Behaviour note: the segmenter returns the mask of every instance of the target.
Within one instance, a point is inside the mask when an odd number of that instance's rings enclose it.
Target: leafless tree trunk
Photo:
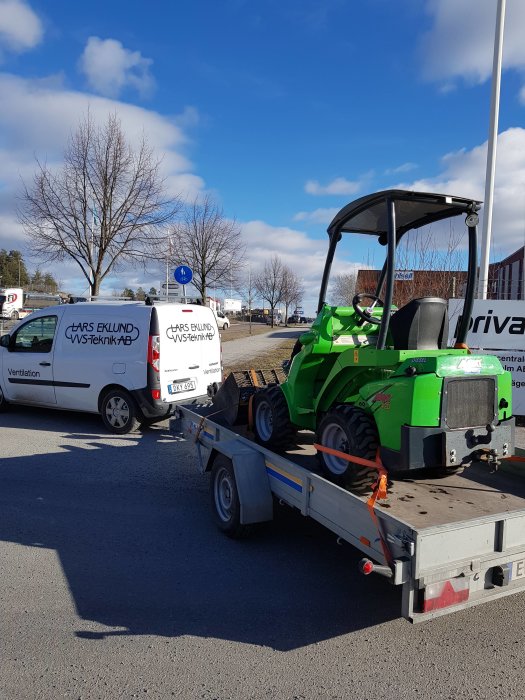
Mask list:
[[[236,289],[240,294],[243,300],[247,302],[248,310],[249,330],[250,336],[252,333],[252,314],[253,304],[256,297],[257,289],[256,291],[255,277],[252,273],[250,267],[246,276],[238,282]]]
[[[288,267],[284,267],[284,272],[282,300],[285,306],[285,323],[287,326],[288,316],[288,310],[292,305],[296,307],[298,306],[304,293],[304,289],[300,280],[293,270]]]
[[[271,316],[271,326],[274,327],[274,313],[276,306],[282,301],[283,296],[285,273],[285,267],[278,256],[274,255],[270,260],[265,262],[263,270],[256,274],[255,279],[255,287],[260,297],[269,304]]]
[[[236,286],[241,268],[245,250],[240,229],[236,222],[225,218],[222,211],[208,195],[202,202],[196,201],[185,210],[181,221],[175,224],[172,232],[173,264],[186,264],[192,269],[193,275],[192,283],[199,293],[203,304],[206,303],[207,290],[211,287],[226,288],[230,286]]]
[[[109,115],[104,125],[97,127],[89,112],[70,139],[64,155],[64,162],[60,169],[54,170],[37,160],[38,168],[31,186],[23,185],[19,215],[35,255],[46,261],[74,260],[90,285],[92,295],[98,295],[101,283],[108,274],[126,264],[134,264],[158,257],[159,251],[165,245],[166,233],[164,225],[172,219],[179,206],[178,200],[169,200],[165,197],[164,182],[159,173],[160,160],[156,160],[144,136],[135,150],[127,141],[116,114]]]

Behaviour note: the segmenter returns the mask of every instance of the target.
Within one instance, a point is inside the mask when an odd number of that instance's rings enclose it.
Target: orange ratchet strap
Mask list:
[[[371,517],[378,531],[380,543],[387,563],[391,565],[393,561],[393,558],[386,542],[383,537],[381,529],[381,525],[375,513],[375,503],[379,500],[385,500],[387,497],[387,472],[381,462],[378,449],[375,461],[370,460],[352,455],[314,443],[314,448],[317,450],[356,464],[378,471],[378,479],[372,488],[373,490],[371,495],[367,501],[367,506]]]

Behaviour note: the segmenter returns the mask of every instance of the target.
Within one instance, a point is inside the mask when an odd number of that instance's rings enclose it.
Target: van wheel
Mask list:
[[[211,472],[210,492],[212,509],[214,520],[218,528],[231,538],[238,539],[248,536],[254,527],[240,523],[240,503],[232,460],[219,453],[214,460]]]
[[[3,392],[1,386],[0,387],[0,412],[4,411],[7,409],[8,403],[6,400]]]
[[[128,392],[122,389],[115,389],[106,393],[103,398],[101,404],[101,414],[102,420],[106,428],[111,432],[117,434],[126,434],[134,430],[138,426],[137,411],[135,402]]]
[[[19,320],[19,312],[15,310],[13,310],[11,314],[11,320],[15,321],[18,320]]]

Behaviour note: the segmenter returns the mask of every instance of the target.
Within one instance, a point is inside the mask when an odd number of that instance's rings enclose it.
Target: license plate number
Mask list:
[[[525,560],[520,560],[512,562],[512,572],[511,579],[513,580],[525,578]]]
[[[168,385],[168,393],[172,395],[183,392],[191,391],[196,389],[196,381],[192,379],[193,380],[189,380],[178,382],[174,382]]]

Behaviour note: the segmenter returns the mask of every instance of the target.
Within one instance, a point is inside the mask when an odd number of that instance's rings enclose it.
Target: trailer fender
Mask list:
[[[216,455],[223,454],[232,461],[240,504],[240,524],[249,524],[273,520],[273,499],[266,470],[265,460],[263,454],[246,446],[228,442],[221,443],[221,450],[212,449],[207,464],[206,471],[210,471]]]

